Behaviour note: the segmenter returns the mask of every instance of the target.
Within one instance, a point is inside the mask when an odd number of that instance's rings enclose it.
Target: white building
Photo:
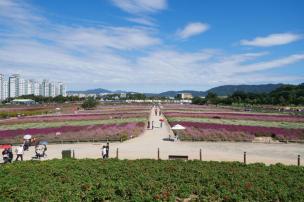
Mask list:
[[[41,95],[45,97],[49,97],[50,96],[49,93],[49,81],[48,80],[44,80],[43,79],[42,84],[41,90],[42,89]]]
[[[41,88],[42,88],[40,83],[36,81],[34,81],[33,86],[33,94],[36,96],[42,96],[41,92]]]
[[[50,82],[49,85],[49,96],[51,97],[55,97],[56,95],[55,83],[54,82]]]
[[[8,83],[9,91],[9,97],[11,98],[18,97],[19,95],[19,85],[20,75],[16,74],[14,74],[10,76],[9,79],[9,85]]]
[[[0,74],[0,101],[3,100],[4,100],[4,75],[2,74]]]
[[[15,98],[24,95],[31,95],[49,97],[55,97],[59,95],[66,96],[66,85],[61,82],[55,83],[57,82],[50,82],[46,79],[41,82],[39,82],[35,80],[26,80],[22,78],[21,78],[19,74],[14,74],[10,76],[9,76],[8,80],[6,80],[4,75],[0,73],[0,101],[4,100],[8,98]]]
[[[27,89],[26,82],[23,78],[19,78],[19,84],[18,95],[17,96],[27,95],[26,94],[26,89],[27,91],[26,87]]]
[[[59,94],[65,97],[67,96],[66,91],[66,86],[61,82],[58,83],[59,89]]]
[[[9,88],[8,81],[5,80],[3,83],[4,90],[3,93],[3,100],[7,99],[9,96]]]

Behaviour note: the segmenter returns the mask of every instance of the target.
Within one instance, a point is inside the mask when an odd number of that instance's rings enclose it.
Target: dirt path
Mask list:
[[[164,122],[162,127],[160,127],[159,119],[165,117],[161,116],[155,116],[153,108],[150,115],[150,121],[154,121],[154,130],[148,129],[139,137],[120,143],[110,143],[110,157],[116,157],[116,150],[118,147],[119,159],[140,159],[147,158],[156,159],[158,148],[160,148],[160,159],[168,159],[168,155],[172,154],[179,155],[188,155],[190,159],[199,159],[199,152],[202,148],[202,160],[227,161],[243,161],[243,153],[247,151],[247,163],[260,162],[268,164],[281,163],[295,165],[297,164],[297,156],[299,153],[302,157],[302,164],[304,164],[304,144],[276,144],[254,143],[248,143],[236,142],[232,143],[226,142],[183,142],[177,141],[175,142],[166,140],[169,136],[173,137],[173,134],[168,123]],[[47,159],[61,158],[61,151],[64,150],[71,149],[75,151],[76,158],[100,158],[101,154],[101,147],[106,143],[80,143],[76,144],[60,144],[48,145]],[[35,154],[34,149],[32,146],[29,151],[25,152],[25,159],[28,160]]]

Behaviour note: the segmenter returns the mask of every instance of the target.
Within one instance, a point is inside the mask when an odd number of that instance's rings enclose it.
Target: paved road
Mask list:
[[[172,154],[179,155],[188,155],[190,159],[199,159],[199,152],[202,148],[202,160],[227,161],[243,161],[243,153],[247,151],[247,163],[260,162],[268,164],[280,163],[296,165],[297,163],[297,156],[299,153],[302,157],[302,164],[304,165],[304,144],[275,144],[253,143],[244,143],[214,142],[176,142],[164,140],[170,136],[173,137],[173,133],[170,128],[169,124],[166,121],[161,129],[159,119],[165,117],[154,114],[154,109],[151,109],[150,120],[154,122],[154,129],[147,129],[141,136],[122,143],[110,143],[110,157],[116,157],[116,149],[118,148],[120,159],[130,159],[157,158],[157,151],[160,147],[160,159],[168,159],[168,155]],[[105,143],[80,143],[76,144],[68,144],[48,145],[48,159],[61,158],[61,151],[67,149],[73,149],[75,152],[76,158],[100,158],[101,154],[101,147]],[[25,159],[30,159],[34,154],[34,148],[30,148],[30,151],[25,152]]]

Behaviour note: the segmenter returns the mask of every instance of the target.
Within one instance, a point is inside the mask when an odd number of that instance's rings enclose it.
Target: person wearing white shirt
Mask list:
[[[23,145],[19,145],[21,146],[17,147],[16,151],[17,157],[16,156],[16,160],[17,162],[20,156],[21,160],[22,162],[23,160],[24,149]]]

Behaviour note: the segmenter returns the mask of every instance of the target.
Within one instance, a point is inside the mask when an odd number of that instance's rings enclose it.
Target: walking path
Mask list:
[[[160,159],[168,159],[168,155],[188,155],[190,159],[199,159],[199,152],[202,148],[202,160],[225,161],[243,161],[243,153],[247,151],[247,163],[260,162],[268,164],[280,163],[296,165],[297,163],[297,156],[299,153],[302,157],[302,164],[304,164],[304,148],[303,144],[266,144],[262,143],[226,142],[185,142],[177,141],[175,142],[166,140],[169,136],[173,137],[174,135],[169,125],[166,121],[163,123],[163,127],[160,127],[160,118],[164,119],[164,116],[155,115],[153,108],[150,115],[150,121],[154,121],[154,129],[148,129],[140,136],[130,140],[120,143],[110,143],[110,157],[112,158],[116,157],[116,149],[118,148],[119,159],[145,159],[143,158],[157,159],[158,155],[158,147],[160,150]],[[78,143],[76,144],[60,144],[48,145],[47,155],[48,154],[47,159],[61,158],[61,151],[64,150],[71,149],[75,151],[76,158],[101,158],[101,147],[106,143]],[[33,146],[29,151],[25,152],[24,159],[29,160],[35,154]]]

